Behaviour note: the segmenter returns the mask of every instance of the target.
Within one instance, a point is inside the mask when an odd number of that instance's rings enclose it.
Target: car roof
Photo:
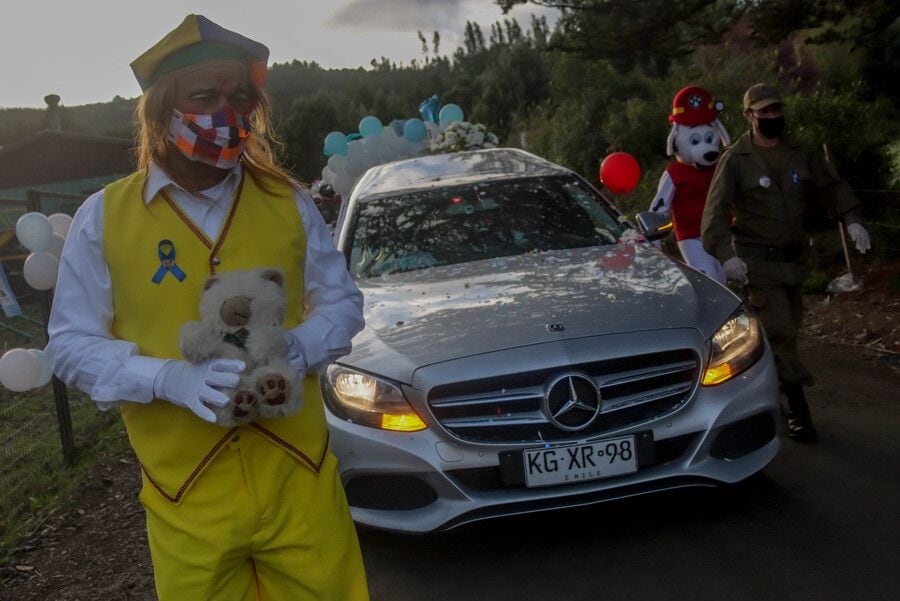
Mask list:
[[[360,201],[404,191],[459,185],[481,181],[570,174],[570,170],[522,150],[511,148],[494,148],[423,156],[372,167],[360,180],[353,194]]]

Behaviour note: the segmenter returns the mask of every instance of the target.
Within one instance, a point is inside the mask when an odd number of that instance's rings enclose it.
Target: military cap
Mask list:
[[[765,83],[757,83],[750,87],[745,93],[743,99],[743,110],[759,110],[770,105],[783,103],[782,95],[779,90]]]
[[[190,65],[209,60],[232,60],[246,62],[251,81],[258,90],[263,87],[267,73],[267,65],[269,50],[265,45],[222,27],[201,15],[190,14],[173,30],[131,63],[131,67],[143,91],[152,86],[161,75]]]

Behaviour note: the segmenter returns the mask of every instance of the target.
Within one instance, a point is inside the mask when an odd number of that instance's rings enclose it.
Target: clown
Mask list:
[[[352,337],[363,328],[362,297],[309,194],[274,159],[271,113],[264,87],[269,51],[266,45],[220,26],[201,15],[188,15],[177,27],[131,63],[143,93],[138,103],[138,170],[89,197],[78,210],[63,250],[49,328],[48,354],[60,379],[88,393],[101,409],[118,407],[142,472],[141,502],[145,512],[157,597],[160,601],[215,600],[367,601],[368,593],[359,545],[331,447],[317,373],[350,350]],[[198,300],[210,278],[250,269],[278,272],[285,300],[275,319],[285,360],[302,381],[304,403],[297,413],[260,415],[251,422],[230,423],[220,419],[247,366],[246,357],[210,358],[188,363],[178,342],[181,325],[201,319]],[[248,320],[258,298],[242,291],[203,311],[227,319]],[[223,344],[251,343],[241,332],[221,332]]]
[[[668,165],[662,175],[650,210],[670,214],[673,220],[678,247],[686,263],[693,268],[724,284],[726,280],[725,273],[720,263],[704,250],[700,237],[700,225],[707,194],[721,147],[730,144],[730,137],[718,117],[724,105],[719,101],[714,103],[709,92],[700,87],[690,86],[682,89],[674,96],[672,114],[668,117],[672,126],[667,141],[667,155],[677,159]]]

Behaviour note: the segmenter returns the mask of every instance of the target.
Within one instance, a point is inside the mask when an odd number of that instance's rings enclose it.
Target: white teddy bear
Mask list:
[[[209,407],[216,413],[218,425],[231,426],[250,422],[258,418],[273,418],[296,414],[303,403],[303,388],[300,373],[286,362],[288,346],[282,325],[286,305],[282,273],[276,269],[255,269],[223,273],[211,277],[206,281],[200,302],[201,320],[184,323],[180,332],[180,349],[184,359],[191,363],[198,363],[217,358],[239,359],[247,364],[236,390],[230,392],[231,402],[223,407]]]

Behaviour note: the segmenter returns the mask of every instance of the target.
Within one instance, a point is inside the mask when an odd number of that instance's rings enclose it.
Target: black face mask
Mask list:
[[[782,134],[785,128],[785,120],[783,115],[778,117],[770,118],[758,118],[758,127],[761,134],[767,138],[772,139],[779,138]]]

